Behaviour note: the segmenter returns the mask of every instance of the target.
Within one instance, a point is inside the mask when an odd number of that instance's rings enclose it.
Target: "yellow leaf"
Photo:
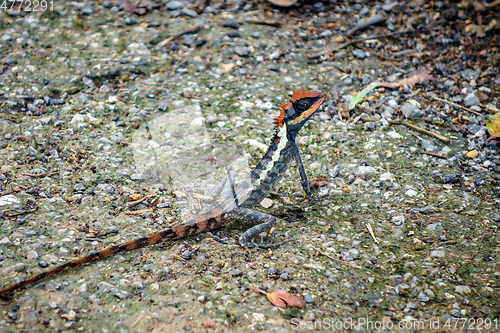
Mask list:
[[[492,136],[500,134],[500,112],[495,114],[491,117],[491,118],[486,121],[486,126],[488,131]]]
[[[478,155],[478,151],[476,150],[471,150],[473,151],[469,151],[466,155],[467,157],[472,158],[476,158]]]
[[[484,28],[485,32],[487,32],[495,28],[497,24],[497,23],[496,19],[492,19],[489,24]]]
[[[132,201],[136,201],[140,199],[141,197],[141,195],[139,194],[132,194],[129,196],[129,200]]]

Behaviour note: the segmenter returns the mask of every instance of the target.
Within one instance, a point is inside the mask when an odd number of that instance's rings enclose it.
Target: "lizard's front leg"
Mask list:
[[[253,227],[247,230],[240,236],[239,241],[241,246],[245,248],[252,248],[256,247],[267,248],[272,247],[279,246],[293,239],[290,239],[277,243],[267,243],[268,244],[251,242],[249,240],[254,237],[276,224],[277,220],[274,216],[247,208],[242,208],[240,207],[235,209],[228,213],[228,216],[239,220],[243,220],[258,224]]]
[[[309,199],[314,200],[319,200],[319,198],[317,197],[312,196],[312,194],[310,190],[309,182],[303,166],[297,145],[294,143],[292,143],[293,152],[299,171],[301,179],[301,184]]]

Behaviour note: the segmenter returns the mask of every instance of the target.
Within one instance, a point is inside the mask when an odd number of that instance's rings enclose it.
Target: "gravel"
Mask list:
[[[465,30],[444,29],[384,39],[382,44],[370,39],[359,45],[373,53],[351,46],[330,53],[345,41],[345,32],[373,12],[387,11],[387,22],[359,32],[348,40],[402,30],[401,23],[424,27],[429,18],[442,17],[448,2],[427,4],[422,10],[404,3],[354,2],[344,6],[318,2],[286,10],[275,9],[262,17],[251,4],[211,2],[203,11],[184,1],[172,1],[141,16],[109,3],[58,2],[51,18],[31,14],[7,17],[3,22],[0,92],[4,111],[0,123],[0,207],[0,279],[3,287],[71,260],[181,224],[216,204],[207,197],[230,169],[237,185],[261,159],[274,132],[272,123],[280,106],[297,87],[326,92],[324,107],[314,114],[296,138],[307,178],[323,185],[312,190],[320,201],[306,199],[295,163],[259,209],[280,219],[273,229],[275,242],[293,239],[277,248],[244,250],[237,239],[252,223],[235,221],[207,233],[130,251],[52,276],[14,295],[12,302],[1,305],[0,331],[43,331],[55,327],[66,330],[148,331],[154,318],[169,318],[169,325],[199,331],[207,330],[202,323],[214,318],[217,330],[282,330],[290,322],[252,286],[271,292],[280,288],[300,297],[306,307],[292,311],[297,318],[320,322],[338,308],[343,318],[358,318],[368,313],[375,320],[450,318],[493,318],[500,302],[496,296],[497,254],[500,196],[497,140],[490,140],[486,122],[495,106],[500,79],[492,51],[478,49],[495,34],[464,39]],[[378,87],[348,111],[349,98],[372,82],[397,82],[422,67],[428,69],[434,80],[390,89]],[[449,139],[447,143],[428,133],[396,124],[390,120],[402,120]],[[469,10],[459,10],[460,21],[475,24],[476,17],[468,17]],[[253,241],[272,241],[268,229]],[[196,27],[158,47],[158,43],[192,27]],[[328,257],[344,260],[363,268],[358,270]],[[151,195],[148,199],[130,207],[131,201]],[[32,292],[37,293],[37,311],[33,310]],[[325,51],[330,52],[313,59],[306,56]],[[267,24],[256,24],[255,18],[265,18]],[[468,107],[479,115],[445,101]],[[384,61],[376,53],[393,59]]]

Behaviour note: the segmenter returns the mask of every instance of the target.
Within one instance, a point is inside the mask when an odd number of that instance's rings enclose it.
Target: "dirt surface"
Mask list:
[[[124,253],[55,275],[0,301],[0,332],[60,332],[289,331],[419,331],[500,330],[499,278],[500,166],[498,143],[486,127],[489,117],[498,112],[499,68],[498,5],[478,7],[477,2],[315,2],[282,9],[263,2],[210,2],[203,10],[183,1],[133,3],[118,0],[104,3],[58,1],[39,13],[13,9],[0,12],[0,45],[2,65],[0,77],[0,289],[81,256],[166,229],[215,204],[207,197],[228,170],[234,171],[237,183],[258,163],[272,137],[277,108],[297,88],[323,91],[328,97],[323,106],[300,132],[297,141],[309,179],[314,181],[319,201],[309,201],[304,195],[294,162],[280,185],[257,209],[281,218],[274,231],[276,240],[294,239],[278,248],[243,250],[237,239],[251,224],[237,220],[212,233]],[[302,299],[305,308],[277,308],[251,287],[273,291],[281,288]],[[354,96],[372,83],[380,83],[354,105]]]

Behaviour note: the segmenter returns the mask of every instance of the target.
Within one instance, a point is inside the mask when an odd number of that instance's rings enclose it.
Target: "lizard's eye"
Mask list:
[[[296,104],[299,111],[305,111],[308,107],[310,103],[310,102],[309,98],[304,98],[297,102],[297,104]]]

